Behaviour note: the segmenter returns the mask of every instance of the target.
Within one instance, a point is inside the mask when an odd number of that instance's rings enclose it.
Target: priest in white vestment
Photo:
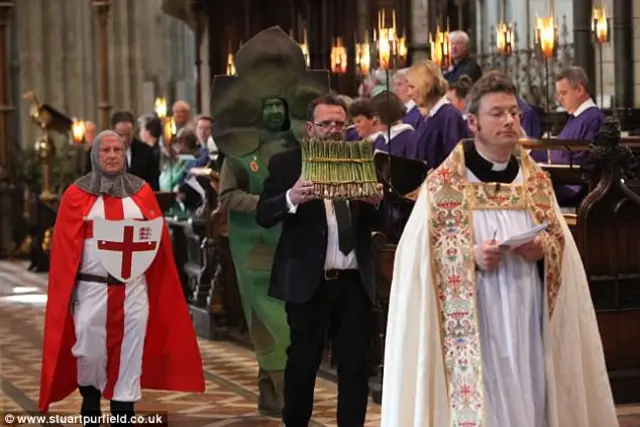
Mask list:
[[[444,163],[428,175],[396,251],[386,335],[381,427],[610,427],[618,425],[599,332],[585,274],[578,250],[557,204],[550,179],[526,152],[513,156],[520,133],[520,116],[514,84],[500,73],[488,73],[475,84],[468,97],[468,122],[475,139],[461,142]],[[509,238],[526,232],[541,223],[549,226],[533,240],[518,247],[499,245]]]

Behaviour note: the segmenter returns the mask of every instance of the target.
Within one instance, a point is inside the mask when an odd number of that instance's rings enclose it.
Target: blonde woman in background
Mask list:
[[[445,159],[460,140],[470,137],[468,127],[460,111],[449,102],[446,97],[449,87],[438,65],[431,61],[426,60],[413,65],[407,73],[407,80],[411,97],[416,103],[424,117],[414,135],[414,140],[408,155],[422,161],[426,161],[430,168],[435,168]]]

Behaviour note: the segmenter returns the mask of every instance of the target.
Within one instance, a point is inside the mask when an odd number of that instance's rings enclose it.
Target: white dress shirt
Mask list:
[[[351,251],[348,255],[344,255],[339,248],[339,244],[338,225],[332,201],[327,199],[323,199],[327,220],[328,231],[327,242],[327,248],[325,262],[325,271],[333,269],[338,270],[357,269],[358,267],[355,251],[355,249]],[[290,213],[295,215],[298,206],[293,204],[290,198],[290,189],[286,194],[286,202]]]

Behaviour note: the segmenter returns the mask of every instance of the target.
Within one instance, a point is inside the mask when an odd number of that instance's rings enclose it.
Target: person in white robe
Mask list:
[[[460,142],[444,163],[427,176],[396,251],[386,332],[381,427],[610,427],[618,424],[596,318],[579,252],[557,204],[550,179],[524,150],[518,157],[513,155],[521,131],[515,85],[502,75],[491,73],[482,77],[472,88],[468,98],[469,126],[475,138]],[[500,247],[500,243],[540,224],[548,225],[534,240],[518,247]]]

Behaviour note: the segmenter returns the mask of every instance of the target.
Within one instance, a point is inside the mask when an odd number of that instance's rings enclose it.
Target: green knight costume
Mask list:
[[[279,416],[283,405],[283,390],[286,350],[289,344],[289,332],[283,302],[267,296],[273,258],[280,235],[280,226],[265,230],[256,224],[255,215],[259,195],[268,172],[269,159],[274,154],[294,147],[305,134],[305,124],[308,104],[319,95],[329,90],[329,72],[307,70],[304,57],[298,44],[278,27],[272,27],[259,33],[242,46],[235,56],[236,76],[218,76],[214,78],[211,100],[211,109],[214,120],[212,135],[220,151],[224,154],[220,182],[220,199],[222,206],[228,210],[229,242],[246,321],[260,368],[259,379],[259,409],[263,412]]]

